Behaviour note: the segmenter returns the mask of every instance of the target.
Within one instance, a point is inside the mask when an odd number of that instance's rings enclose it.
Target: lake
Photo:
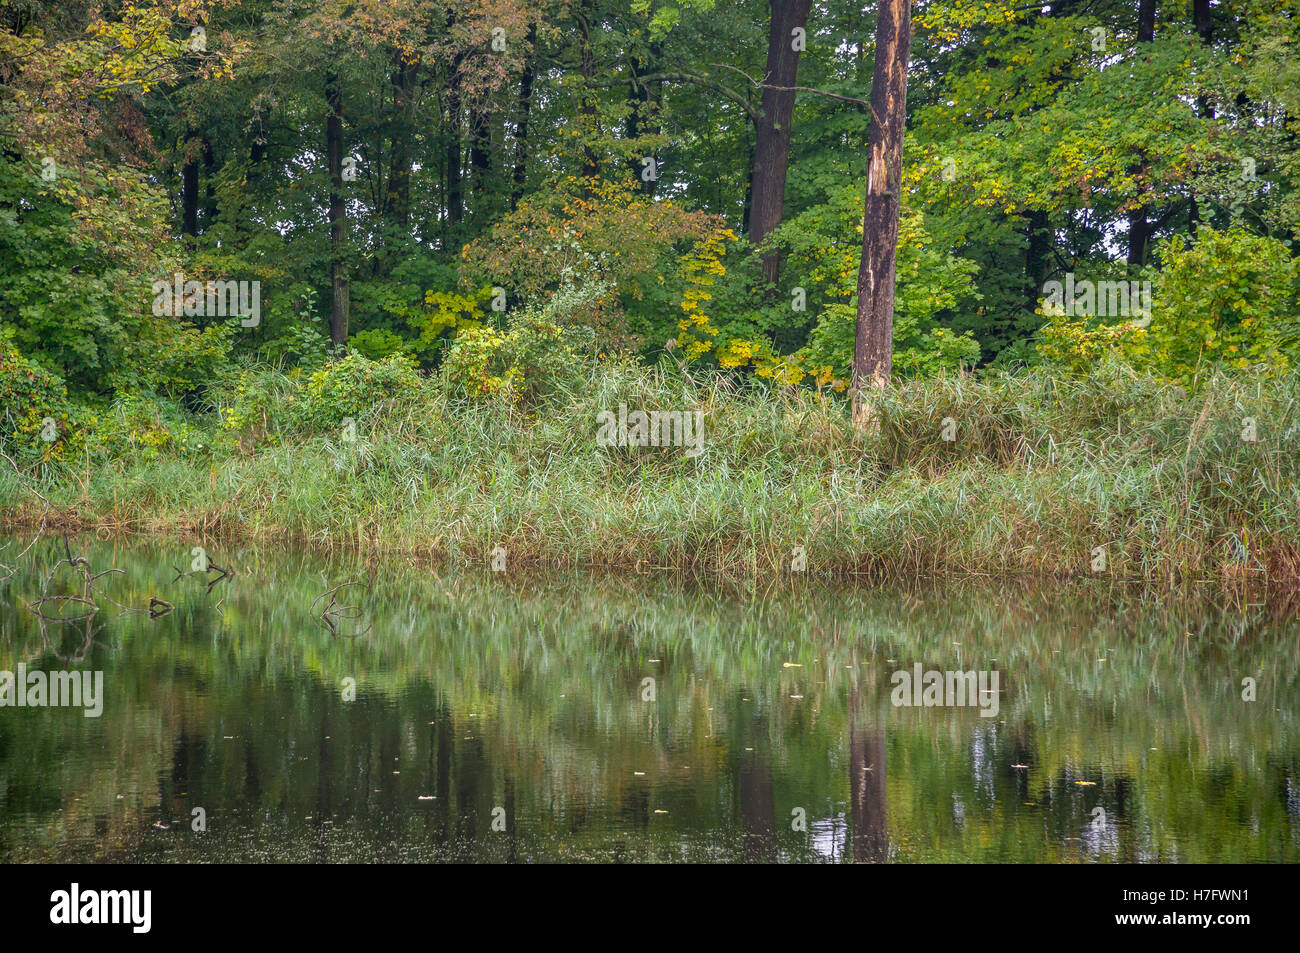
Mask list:
[[[47,535],[19,559],[30,538],[1,538],[0,671],[16,673],[0,717],[0,860],[124,862],[620,861],[959,862],[1295,862],[1300,856],[1299,600],[1292,594],[1190,587],[1167,592],[1095,581],[935,580],[832,582],[801,574],[765,587],[647,572],[625,576],[533,571],[466,570],[396,559],[368,562],[335,552],[186,541],[63,539]],[[55,708],[52,673],[103,674],[95,716],[86,700]],[[17,707],[19,665],[48,684]]]

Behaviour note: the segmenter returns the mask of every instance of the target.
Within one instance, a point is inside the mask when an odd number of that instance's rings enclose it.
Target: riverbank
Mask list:
[[[1053,574],[1169,581],[1194,578],[1300,581],[1299,386],[1297,381],[1216,377],[1193,393],[1116,366],[1077,380],[1037,372],[900,381],[878,396],[876,426],[855,434],[842,397],[808,392],[744,390],[723,379],[692,380],[670,365],[651,369],[620,365],[594,370],[534,404],[464,398],[437,377],[333,390],[262,370],[212,398],[211,410],[178,423],[155,419],[113,444],[89,442],[56,465],[9,466],[0,471],[0,526],[10,530],[46,529],[285,541],[482,564],[586,566],[617,570],[658,567],[745,576],[815,573]],[[667,427],[670,446],[602,446],[600,414],[619,415],[620,407],[703,415],[698,446]]]

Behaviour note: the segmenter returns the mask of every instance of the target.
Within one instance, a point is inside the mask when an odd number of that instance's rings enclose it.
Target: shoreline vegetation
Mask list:
[[[9,459],[0,472],[0,530],[145,534],[346,548],[373,555],[405,555],[464,564],[648,571],[667,569],[733,577],[921,574],[1078,576],[1168,585],[1194,580],[1300,582],[1300,499],[1296,376],[1215,375],[1191,391],[1111,362],[1075,378],[1041,369],[898,380],[872,395],[873,423],[855,432],[843,395],[742,383],[720,374],[694,378],[669,359],[651,367],[615,362],[579,366],[542,389],[473,397],[445,374],[424,376],[398,361],[369,361],[354,354],[308,377],[251,366],[208,394],[209,405],[168,417],[135,404],[116,402],[82,439],[67,438],[36,460]],[[597,440],[598,420],[621,407],[703,416],[701,446],[616,446]]]

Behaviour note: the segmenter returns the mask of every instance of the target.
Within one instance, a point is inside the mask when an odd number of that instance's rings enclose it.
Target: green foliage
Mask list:
[[[809,367],[829,367],[837,379],[850,378],[856,317],[856,286],[862,237],[863,185],[839,188],[827,203],[814,207],[783,224],[779,230],[780,244],[788,250],[787,281],[801,279],[816,320],[799,357]],[[894,322],[894,368],[909,377],[974,365],[980,353],[979,342],[968,332],[957,333],[950,329],[954,314],[980,297],[973,282],[979,268],[972,262],[945,253],[932,242],[923,213],[906,209],[900,219]]]
[[[1050,364],[1073,375],[1084,375],[1103,362],[1118,358],[1132,364],[1149,364],[1149,330],[1124,319],[1117,323],[1092,316],[1067,316],[1063,314],[1050,314],[1038,333],[1036,343],[1038,354]]]
[[[456,337],[442,366],[442,375],[452,394],[472,398],[501,397],[528,407],[580,385],[585,365],[589,363],[594,333],[589,327],[557,324],[546,311],[530,309],[511,317],[507,331],[501,331],[491,327],[475,327],[462,330]]]
[[[1300,303],[1297,266],[1286,243],[1251,233],[1238,226],[1220,232],[1208,227],[1201,229],[1194,244],[1176,235],[1161,250],[1162,269],[1155,285],[1155,304],[1150,329],[1151,357],[1160,373],[1190,384],[1203,375],[1210,364],[1242,369],[1261,364],[1271,375],[1294,369],[1300,356]]]
[[[188,21],[173,4],[144,0],[4,20],[1,28],[0,171],[0,320],[16,347],[94,409],[160,400],[159,421],[210,402],[236,413],[240,437],[297,425],[258,394],[231,399],[243,361],[268,362],[289,374],[273,386],[294,409],[308,399],[295,380],[338,358],[327,324],[336,281],[350,300],[348,348],[374,365],[404,354],[428,372],[458,351],[445,375],[459,394],[506,393],[523,402],[566,390],[568,370],[595,355],[656,360],[665,352],[749,381],[840,387],[848,380],[862,224],[873,10],[838,0],[819,6],[799,61],[782,224],[768,237],[781,259],[776,280],[765,279],[747,234],[755,135],[771,8],[757,1],[597,2],[593,7],[547,9],[507,0],[490,11],[395,0],[356,18],[333,2],[204,6],[212,46],[204,57],[184,49]],[[1191,385],[1211,367],[1289,374],[1297,361],[1296,240],[1300,198],[1295,0],[1214,6],[1209,42],[1196,34],[1190,8],[1160,7],[1153,42],[1137,42],[1132,5],[1106,0],[1084,7],[941,1],[913,9],[915,69],[908,93],[894,325],[894,368],[908,379],[984,365],[1046,364],[1079,377],[1109,358]],[[1151,327],[1040,313],[1043,284],[1069,271],[1081,278],[1150,276],[1158,291]],[[153,315],[149,281],[179,271],[188,278],[260,281],[262,323]],[[342,149],[359,174],[336,181],[325,159],[329,78],[339,79]],[[1124,246],[1138,211],[1151,234],[1129,269]],[[482,41],[492,24],[512,38],[503,52]],[[1096,27],[1106,28],[1106,49],[1093,48]]]
[[[383,406],[414,400],[421,390],[422,380],[412,359],[404,353],[394,353],[378,361],[372,361],[358,353],[351,353],[313,373],[306,382],[297,411],[298,418],[307,428],[324,429],[336,427],[347,417],[357,420],[380,411]]]
[[[979,343],[968,333],[958,334],[929,320],[923,320],[909,314],[896,313],[893,332],[894,350],[894,372],[906,377],[925,376],[972,367],[979,356]],[[851,375],[856,319],[856,297],[847,303],[832,303],[825,306],[807,346],[799,352],[800,358],[810,367],[830,366],[837,377],[845,380]]]
[[[189,414],[174,402],[146,394],[117,397],[97,418],[91,444],[96,455],[108,459],[155,459],[168,452],[190,456],[211,453],[215,439],[210,432],[211,424]]]
[[[22,462],[50,462],[64,457],[71,448],[80,444],[78,429],[88,422],[69,400],[65,385],[60,378],[20,354],[7,335],[0,334],[0,448]]]
[[[484,322],[493,293],[492,287],[486,286],[472,293],[462,294],[455,291],[429,290],[424,295],[423,306],[419,309],[402,309],[394,312],[405,317],[409,326],[418,336],[409,348],[429,357],[441,351],[460,328],[478,327]]]
[[[408,351],[410,342],[388,329],[377,328],[358,332],[349,339],[349,345],[365,357],[373,361],[381,360],[395,353]]]

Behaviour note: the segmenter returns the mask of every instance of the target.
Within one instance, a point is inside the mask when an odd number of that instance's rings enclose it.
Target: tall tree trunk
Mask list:
[[[771,10],[767,62],[762,100],[762,119],[757,125],[750,190],[749,239],[756,248],[782,220],[792,119],[796,95],[791,88],[796,84],[799,53],[794,47],[794,29],[805,28],[812,0],[770,0]],[[773,249],[762,254],[763,276],[769,281],[777,281],[780,263],[779,254]]]
[[[205,231],[216,222],[219,208],[214,187],[215,179],[215,158],[212,140],[205,136],[203,143],[203,161],[204,193],[202,208]]]
[[[594,13],[594,4],[589,0],[583,0],[577,16],[580,32],[580,73],[585,81],[580,106],[580,113],[583,118],[584,155],[583,176],[589,180],[594,179],[599,173],[599,166],[596,154],[591,144],[591,139],[596,133],[596,103],[589,84],[594,78],[595,74],[594,54],[591,42],[591,27],[590,20]]]
[[[629,64],[631,77],[629,83],[628,103],[629,107],[625,122],[625,136],[630,142],[640,138],[649,109],[649,87],[638,78],[643,71],[643,64],[639,57],[632,57]],[[637,178],[639,190],[648,195],[653,192],[655,181],[646,175],[642,156],[632,155],[628,158],[632,173]]]
[[[536,24],[530,24],[527,36],[528,53],[525,60],[520,82],[519,103],[515,134],[515,152],[511,201],[511,209],[514,210],[522,197],[527,177],[527,156],[529,128],[535,71],[536,43]]]
[[[328,217],[330,225],[332,273],[332,299],[329,323],[332,343],[336,346],[344,345],[347,339],[350,304],[350,290],[347,282],[344,249],[346,238],[346,209],[343,191],[342,166],[343,155],[341,90],[337,73],[331,69],[326,76],[327,123],[326,128],[327,161],[330,181]]]
[[[413,103],[418,62],[404,58],[403,52],[399,49],[395,54],[394,70],[392,81],[394,96],[394,108],[393,131],[391,135],[390,170],[384,205],[385,218],[402,226],[409,225],[410,197],[410,175],[412,162],[408,139],[410,113]]]
[[[1145,263],[1146,253],[1150,232],[1145,205],[1140,203],[1128,212],[1129,232],[1127,262],[1136,269]],[[1137,39],[1139,43],[1152,43],[1154,35],[1156,0],[1140,0],[1138,19]],[[1144,157],[1132,170],[1141,181],[1149,170],[1149,163]]]
[[[197,219],[199,200],[199,166],[196,157],[191,157],[186,159],[182,169],[182,234],[193,237],[197,235]]]
[[[454,58],[448,82],[447,100],[446,193],[446,219],[448,224],[453,226],[459,223],[463,217],[464,203],[461,169],[461,120],[460,71],[463,55],[458,53]]]
[[[855,424],[866,423],[865,387],[869,384],[884,386],[892,374],[892,344],[896,251],[900,206],[902,149],[906,111],[906,85],[911,43],[910,0],[881,0],[878,5],[864,217],[864,235],[857,290],[858,295],[853,374]]]
[[[1049,215],[1045,210],[1037,209],[1024,213],[1026,242],[1025,269],[1027,289],[1027,305],[1031,312],[1037,308],[1050,270],[1050,260],[1053,237]]]
[[[662,80],[655,80],[641,84],[646,93],[644,114],[640,117],[642,133],[658,137],[662,131],[662,108],[663,86]],[[649,44],[649,68],[657,71],[663,60],[663,41],[654,41]],[[653,195],[658,185],[658,179],[643,183],[643,189],[648,194]],[[656,163],[656,174],[660,173],[658,163]]]
[[[469,126],[470,148],[470,191],[472,198],[472,210],[476,220],[486,215],[490,197],[488,181],[491,175],[492,157],[492,140],[491,129],[492,115],[486,103],[471,107]]]
[[[1193,19],[1194,25],[1203,45],[1208,46],[1212,44],[1213,28],[1209,0],[1193,0]],[[1196,236],[1200,219],[1198,203],[1193,189],[1189,210],[1189,231],[1192,237]],[[1207,96],[1199,96],[1197,102],[1199,114],[1205,118],[1214,118],[1214,109]]]

